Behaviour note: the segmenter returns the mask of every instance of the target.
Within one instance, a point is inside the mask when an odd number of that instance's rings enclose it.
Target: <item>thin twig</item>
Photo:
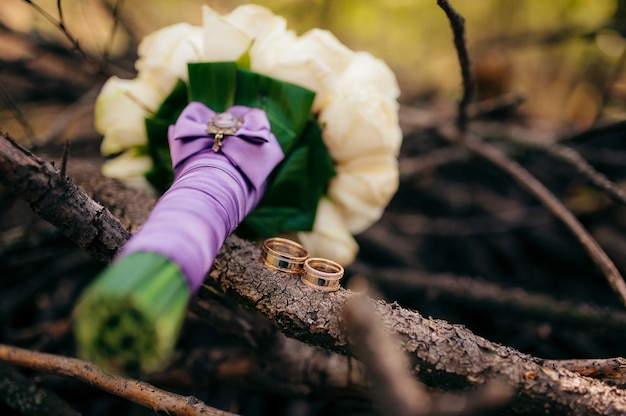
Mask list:
[[[620,310],[592,304],[567,300],[561,300],[549,295],[528,291],[519,287],[505,287],[476,278],[449,274],[432,274],[398,268],[379,268],[372,271],[371,267],[358,262],[350,266],[351,271],[367,276],[389,296],[401,293],[402,299],[419,299],[425,295],[439,306],[449,304],[475,311],[485,311],[491,313],[504,313],[508,315],[537,321],[554,323],[560,327],[574,327],[580,330],[596,328],[619,332],[626,331],[626,312]]]
[[[589,255],[605,276],[610,285],[618,295],[623,305],[626,306],[626,283],[613,262],[597,242],[587,231],[573,214],[540,182],[529,172],[516,162],[512,160],[497,148],[483,142],[468,134],[463,134],[451,128],[442,127],[437,130],[441,137],[450,142],[460,144],[495,165],[508,174],[519,184],[546,206],[577,238]]]
[[[42,7],[30,0],[22,0],[33,8],[33,9],[61,31],[64,37],[68,40],[71,45],[73,50],[77,51],[85,60],[87,63],[96,67],[101,74],[110,75],[111,71],[106,67],[104,61],[100,61],[96,58],[90,55],[84,50],[80,46],[78,39],[73,36],[69,31],[65,23],[61,5],[61,0],[57,0],[57,8],[59,16],[59,21]],[[113,65],[108,64],[109,67]]]
[[[454,38],[454,42],[459,60],[461,71],[463,86],[463,95],[458,105],[457,125],[461,131],[465,131],[468,118],[467,107],[472,98],[474,90],[474,85],[471,73],[471,61],[469,55],[466,37],[465,24],[465,20],[454,8],[447,0],[437,0],[437,4],[444,10],[450,22],[452,29]]]
[[[32,351],[7,345],[0,344],[0,361],[19,366],[58,375],[70,377],[83,381],[111,393],[151,409],[157,413],[162,412],[166,414],[191,416],[196,415],[204,415],[225,416],[234,414],[212,408],[193,396],[183,396],[163,390],[142,381],[126,378],[105,373],[93,364],[79,359]]]
[[[548,154],[558,159],[571,165],[580,173],[584,176],[594,185],[599,189],[605,192],[616,201],[622,204],[626,205],[626,194],[615,184],[604,175],[587,162],[579,153],[572,148],[556,144],[550,145],[544,145],[540,144],[537,148],[543,150]]]
[[[16,120],[20,125],[24,131],[25,134],[26,144],[27,147],[33,147],[36,142],[35,134],[34,130],[21,110],[17,105],[7,90],[1,82],[0,84],[0,94],[3,98],[5,102],[12,110],[14,114]]]
[[[66,169],[70,151],[70,144],[69,140],[66,140],[64,144],[63,151],[62,161],[61,165],[60,174],[61,178],[66,178]]]
[[[59,24],[61,28],[65,28],[65,26],[62,8],[62,0],[57,0],[57,9],[59,17]]]
[[[543,140],[538,140],[528,137],[521,137],[523,134],[522,130],[515,130],[508,134],[503,134],[497,130],[492,132],[488,127],[481,129],[481,136],[490,138],[503,139],[514,144],[528,149],[540,151],[552,157],[562,161],[573,167],[596,187],[605,192],[617,202],[626,205],[626,194],[614,183],[608,179],[605,175],[598,171],[583,157],[575,150],[568,146]]]
[[[108,61],[109,55],[114,43],[115,37],[119,23],[119,13],[123,5],[124,0],[117,0],[112,10],[113,26],[110,32],[110,34],[105,44],[103,53],[102,58],[105,63]]]
[[[522,95],[514,93],[510,93],[487,99],[474,103],[468,107],[468,117],[472,119],[479,118],[494,118],[498,116],[501,119],[511,117],[525,101],[525,97]]]
[[[65,37],[70,43],[74,49],[86,59],[89,60],[89,58],[85,51],[79,46],[79,41],[70,34],[67,28],[64,23],[63,18],[61,7],[61,0],[58,0],[57,6],[59,13],[59,20],[57,20],[40,6],[31,0],[22,0],[28,4],[32,7],[41,15],[47,20],[61,31]]]

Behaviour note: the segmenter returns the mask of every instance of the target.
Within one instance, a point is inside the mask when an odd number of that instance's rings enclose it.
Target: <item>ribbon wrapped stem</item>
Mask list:
[[[126,373],[146,372],[156,369],[172,351],[189,298],[201,285],[225,239],[257,204],[263,193],[267,176],[283,157],[282,151],[271,131],[263,111],[244,107],[229,109],[242,123],[235,135],[226,137],[216,153],[213,149],[216,134],[207,132],[207,127],[216,113],[199,103],[191,103],[181,115],[176,124],[170,127],[169,138],[175,176],[174,184],[160,199],[146,222],[124,247],[114,263],[102,273],[84,294],[76,309],[76,333],[82,355],[111,371]]]

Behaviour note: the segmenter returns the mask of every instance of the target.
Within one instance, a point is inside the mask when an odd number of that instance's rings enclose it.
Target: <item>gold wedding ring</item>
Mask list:
[[[344,268],[339,264],[331,260],[320,258],[308,258],[304,264],[304,273],[301,277],[301,280],[308,285],[314,287],[315,289],[327,292],[335,291],[339,289],[340,285],[339,283],[344,274]]]
[[[303,266],[308,256],[307,250],[301,245],[289,239],[275,237],[266,239],[263,244],[261,258],[264,265],[269,268],[291,274],[298,274],[303,273]]]

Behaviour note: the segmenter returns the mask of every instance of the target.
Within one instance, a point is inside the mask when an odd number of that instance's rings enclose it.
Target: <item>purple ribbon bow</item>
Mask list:
[[[260,190],[271,170],[283,159],[283,154],[278,143],[270,129],[270,124],[263,110],[242,106],[234,106],[225,111],[244,121],[234,135],[226,135],[221,146],[221,152],[227,157],[229,161],[243,173],[256,189]],[[191,102],[183,111],[174,125],[170,126],[168,135],[173,166],[176,170],[177,165],[192,155],[204,149],[212,148],[214,141],[214,134],[207,133],[207,126],[217,113],[200,102]]]
[[[278,141],[271,132],[269,122],[263,110],[239,106],[231,107],[227,112],[241,119],[241,125],[233,135],[224,135],[222,147],[213,151],[214,135],[207,132],[207,126],[216,113],[200,103],[192,102],[184,109],[176,123],[169,128],[168,136],[175,175],[174,183],[163,195],[142,227],[123,248],[120,256],[138,252],[150,252],[163,256],[179,266],[193,294],[200,287],[226,237],[230,234],[261,199],[267,177],[284,156]]]

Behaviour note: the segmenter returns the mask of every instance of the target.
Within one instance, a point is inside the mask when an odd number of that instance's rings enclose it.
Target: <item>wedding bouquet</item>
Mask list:
[[[161,242],[172,238],[180,224],[170,225],[172,216],[153,215],[120,254],[116,267],[106,271],[85,293],[76,311],[76,332],[83,355],[118,370],[134,369],[148,371],[155,368],[172,348],[189,297],[197,290],[225,237],[236,228],[247,235],[263,238],[287,233],[295,235],[312,255],[323,257],[348,265],[359,250],[353,237],[378,220],[398,185],[397,157],[402,137],[398,122],[398,86],[392,71],[380,60],[367,53],[351,51],[327,31],[314,29],[300,36],[288,29],[285,19],[260,6],[246,4],[223,16],[205,5],[202,26],[179,23],[151,33],[138,45],[137,78],[128,80],[112,77],[105,83],[96,102],[95,127],[104,135],[101,152],[112,157],[103,167],[104,174],[163,195],[154,211],[192,210],[191,205],[212,204],[226,216],[211,219],[212,223],[199,241],[181,241],[203,261],[193,266],[159,251]],[[198,202],[186,192],[193,180],[205,186],[216,179],[204,179],[198,171],[207,166],[224,175],[220,197],[201,191]],[[192,222],[190,233],[201,234],[206,224]],[[125,343],[127,358],[110,351]],[[213,230],[215,221],[225,223],[217,233]],[[203,209],[200,205],[193,215],[200,215]]]

